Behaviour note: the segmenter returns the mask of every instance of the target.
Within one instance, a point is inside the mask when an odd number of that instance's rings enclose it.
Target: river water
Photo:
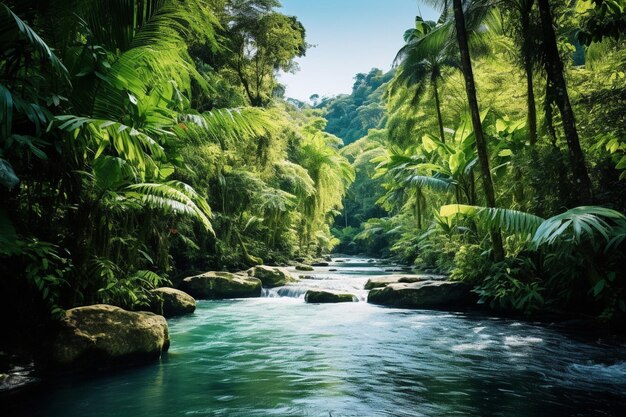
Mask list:
[[[172,346],[159,363],[95,377],[59,381],[13,411],[15,415],[55,417],[266,416],[617,416],[626,416],[626,346],[570,335],[548,327],[523,322],[457,313],[383,308],[365,302],[317,305],[304,304],[304,289],[311,287],[350,290],[364,300],[366,293],[362,289],[368,275],[385,275],[384,268],[362,260],[352,260],[309,272],[297,272],[311,277],[293,286],[266,291],[264,298],[221,301],[199,301],[195,315],[169,320]]]

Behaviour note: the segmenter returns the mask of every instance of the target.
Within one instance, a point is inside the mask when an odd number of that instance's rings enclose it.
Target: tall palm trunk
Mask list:
[[[461,64],[466,86],[466,90],[476,142],[477,151],[481,173],[482,182],[488,206],[492,208],[496,206],[493,182],[490,170],[487,146],[482,127],[479,110],[468,42],[465,19],[463,9],[462,0],[453,0],[456,33],[461,57]],[[492,242],[494,259],[497,261],[504,259],[504,252],[501,235],[498,230],[492,230],[490,234]]]
[[[433,88],[437,115],[439,131],[441,142],[445,143],[444,129],[442,116],[440,99],[439,94],[437,77],[434,77],[432,81]]]
[[[524,63],[524,69],[526,74],[527,90],[527,116],[529,136],[529,141],[532,146],[537,142],[537,119],[536,104],[534,92],[533,73],[533,67],[531,54],[532,42],[530,35],[530,15],[535,0],[528,0],[520,10],[523,41],[522,51]]]
[[[547,80],[555,92],[554,99],[561,115],[565,135],[568,147],[570,162],[576,186],[579,190],[580,202],[585,204],[592,201],[592,187],[586,166],[584,155],[581,149],[574,114],[571,105],[565,80],[563,64],[559,54],[553,22],[552,12],[549,0],[538,0],[546,57]]]
[[[527,83],[527,113],[528,111],[527,117],[529,133],[529,141],[531,145],[535,145],[537,141],[537,121],[536,102],[534,93],[533,78],[532,67],[532,63],[528,62],[525,62],[525,67]],[[525,61],[530,61],[529,57],[525,57]]]

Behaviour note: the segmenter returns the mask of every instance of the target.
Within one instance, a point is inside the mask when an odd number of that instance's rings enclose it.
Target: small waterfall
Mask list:
[[[263,288],[262,290],[261,297],[270,298],[278,298],[282,297],[295,298],[304,298],[304,296],[309,287],[290,285],[292,286],[285,286],[273,288]]]
[[[280,297],[280,296],[277,291],[276,288],[268,288],[264,287],[262,288],[261,297],[264,298],[275,298]]]

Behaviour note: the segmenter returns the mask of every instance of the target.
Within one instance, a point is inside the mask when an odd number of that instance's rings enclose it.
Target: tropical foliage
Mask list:
[[[357,170],[357,176],[345,199],[348,210],[334,224],[344,252],[385,254],[425,269],[451,273],[453,279],[469,281],[486,304],[504,311],[534,313],[550,311],[592,314],[608,320],[621,320],[626,312],[626,291],[624,232],[625,191],[624,136],[624,44],[619,23],[624,11],[617,2],[590,2],[457,0],[431,2],[443,12],[436,23],[417,17],[416,26],[404,32],[405,46],[397,53],[396,67],[378,102],[387,107],[378,127],[343,150]],[[333,100],[329,100],[327,118],[333,121]],[[353,200],[365,205],[354,207]],[[367,178],[358,172],[369,172]]]
[[[133,1],[45,1],[0,2],[0,97],[0,262],[2,315],[40,322],[72,306],[101,302],[139,309],[149,301],[148,290],[167,284],[187,270],[237,269],[264,262],[281,262],[296,256],[312,256],[330,250],[335,242],[330,232],[334,212],[342,208],[342,198],[353,177],[353,169],[339,151],[341,140],[323,131],[326,122],[311,111],[302,111],[272,98],[277,86],[276,71],[294,69],[293,58],[305,54],[304,28],[295,18],[276,12],[277,2],[151,0]]]

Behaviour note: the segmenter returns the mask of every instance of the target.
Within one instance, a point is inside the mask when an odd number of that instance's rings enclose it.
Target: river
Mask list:
[[[156,364],[91,377],[66,379],[50,384],[34,399],[15,408],[14,415],[39,417],[284,416],[563,416],[626,416],[626,346],[568,334],[557,329],[531,323],[469,314],[384,308],[364,302],[316,305],[306,304],[302,297],[307,287],[352,290],[363,300],[367,294],[362,289],[368,275],[386,274],[384,267],[362,260],[350,260],[311,272],[297,272],[311,277],[291,287],[264,291],[264,298],[220,301],[200,301],[194,315],[169,320],[172,344],[169,353]]]

